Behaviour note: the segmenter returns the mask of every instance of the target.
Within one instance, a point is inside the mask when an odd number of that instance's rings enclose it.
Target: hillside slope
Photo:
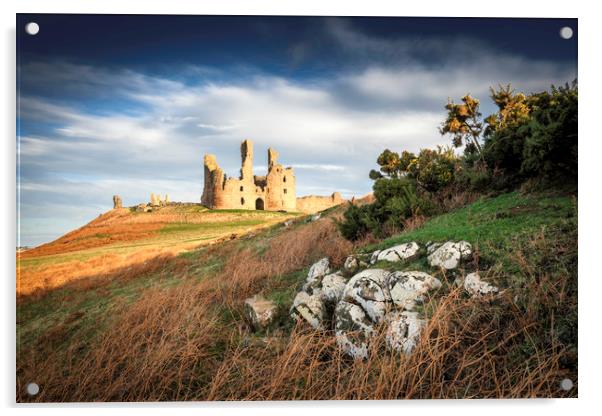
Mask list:
[[[576,336],[577,291],[576,199],[565,195],[524,195],[513,193],[486,199],[428,221],[421,227],[379,242],[369,241],[352,244],[340,237],[332,220],[341,214],[341,208],[328,210],[317,222],[299,218],[290,226],[275,225],[242,239],[231,240],[168,257],[158,257],[105,278],[85,278],[77,285],[66,285],[39,297],[23,298],[17,309],[17,401],[255,400],[516,397],[577,396],[577,387],[567,392],[558,389],[561,379],[577,380]],[[367,252],[406,241],[444,241],[468,239],[476,247],[476,257],[463,271],[486,270],[487,279],[504,289],[496,298],[483,301],[467,297],[455,288],[453,280],[419,260],[409,264],[381,262],[375,266],[391,270],[399,269],[426,270],[443,281],[438,298],[427,303],[422,311],[431,321],[414,353],[409,358],[390,353],[375,345],[368,360],[354,362],[341,354],[330,331],[314,331],[302,323],[296,326],[287,313],[311,263],[327,255],[338,268],[350,252]],[[243,305],[244,299],[260,292],[279,306],[278,318],[267,332],[252,332],[244,320]],[[24,394],[24,384],[35,379],[42,389],[35,399]]]
[[[212,244],[222,239],[236,237],[300,215],[296,213],[261,211],[229,210],[210,210],[198,204],[172,204],[161,207],[155,207],[152,212],[138,212],[132,208],[114,209],[102,214],[91,222],[51,242],[20,253],[18,259],[17,295],[26,295],[37,291],[55,288],[78,279],[111,273],[118,269],[131,266],[161,255],[173,255],[201,245]]]

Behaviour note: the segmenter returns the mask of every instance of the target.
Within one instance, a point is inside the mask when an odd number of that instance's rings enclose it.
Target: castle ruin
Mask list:
[[[268,171],[266,176],[258,176],[253,174],[253,141],[246,140],[241,143],[241,151],[242,165],[239,178],[228,178],[217,163],[215,155],[209,154],[204,155],[204,185],[201,203],[206,206],[213,209],[234,209],[315,212],[344,202],[339,193],[335,193],[328,197],[312,196],[300,198],[296,198],[296,179],[292,167],[284,167],[278,163],[278,153],[270,147],[268,151]]]

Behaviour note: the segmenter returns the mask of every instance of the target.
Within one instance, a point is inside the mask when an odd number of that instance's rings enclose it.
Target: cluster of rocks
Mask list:
[[[364,358],[368,356],[370,341],[376,333],[376,325],[385,325],[385,339],[388,347],[402,353],[409,354],[417,344],[422,330],[427,323],[415,309],[426,300],[429,294],[442,286],[441,280],[427,273],[415,270],[391,271],[369,267],[380,261],[405,262],[418,258],[423,252],[417,243],[412,242],[399,245],[365,255],[352,255],[346,259],[342,270],[332,270],[328,258],[323,258],[311,266],[303,286],[294,299],[290,312],[293,318],[305,321],[315,329],[320,330],[334,328],[337,343],[344,352],[354,358]],[[430,243],[426,244],[427,262],[432,267],[447,270],[457,269],[461,263],[470,259],[472,255],[472,246],[467,242]],[[273,312],[267,313],[268,309],[275,310],[275,306],[261,298],[253,297],[245,302],[248,317],[254,327],[264,327],[269,324]],[[480,279],[479,274],[475,272],[457,280],[471,296],[481,296],[496,293],[499,289]]]

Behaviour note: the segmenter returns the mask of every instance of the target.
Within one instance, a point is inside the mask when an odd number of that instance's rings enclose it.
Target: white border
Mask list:
[[[12,412],[58,414],[79,414],[84,406],[86,414],[103,414],[107,412],[118,414],[144,413],[150,415],[170,413],[185,414],[221,414],[234,411],[251,415],[331,413],[336,409],[344,410],[345,414],[365,414],[371,410],[388,413],[413,412],[432,414],[450,413],[500,415],[528,412],[555,415],[598,413],[600,378],[600,311],[598,298],[602,292],[602,278],[598,264],[600,239],[600,217],[597,203],[602,203],[599,167],[602,154],[602,141],[600,125],[601,73],[600,57],[601,23],[595,2],[558,1],[530,2],[522,0],[507,0],[500,2],[465,0],[460,2],[440,1],[422,1],[414,2],[366,0],[298,0],[294,1],[274,0],[215,0],[196,2],[189,0],[140,1],[106,0],[97,2],[76,0],[25,0],[9,2],[1,1],[3,30],[2,55],[2,78],[4,95],[0,101],[4,130],[2,174],[3,199],[0,204],[3,220],[1,253],[4,273],[2,283],[3,318],[1,391],[3,404]],[[579,399],[565,400],[444,401],[367,402],[221,403],[59,405],[37,406],[16,406],[14,389],[15,375],[15,297],[14,293],[15,205],[15,16],[16,12],[27,13],[113,13],[136,14],[261,14],[373,16],[377,15],[495,17],[579,17],[580,150],[579,157],[580,196],[579,201],[580,241],[579,266]]]

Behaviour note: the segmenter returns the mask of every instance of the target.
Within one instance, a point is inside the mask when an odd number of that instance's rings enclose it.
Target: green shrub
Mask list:
[[[483,155],[490,170],[499,169],[504,176],[507,183],[517,185],[531,178],[576,182],[577,174],[577,120],[578,98],[577,82],[558,88],[552,86],[550,93],[546,91],[528,96],[513,93],[507,88],[497,92],[492,89],[492,97],[501,110],[485,120],[489,124],[485,131],[486,138],[483,148]]]
[[[350,240],[356,240],[370,233],[378,237],[383,237],[389,229],[402,229],[404,220],[415,215],[430,215],[435,212],[437,207],[427,195],[417,193],[414,183],[410,178],[381,178],[376,180],[373,187],[375,199],[374,203],[362,206],[350,205],[343,215],[343,220],[338,222],[339,230],[344,237]]]
[[[529,177],[541,176],[547,179],[556,180],[567,180],[576,183],[577,177],[578,143],[578,129],[577,125],[578,111],[578,94],[576,81],[571,86],[567,85],[559,88],[552,87],[552,93],[539,94],[538,109],[533,114],[532,120],[529,124],[529,133],[524,146],[521,169],[521,173]]]
[[[407,168],[408,176],[416,181],[417,185],[428,192],[435,193],[452,184],[454,180],[456,171],[459,167],[459,159],[451,148],[443,148],[439,146],[435,149],[422,149],[416,158],[411,160]]]
[[[369,216],[368,212],[370,209],[371,205],[358,206],[351,203],[343,214],[343,221],[336,221],[339,230],[342,236],[348,240],[354,241],[366,235],[370,231],[369,222]]]

